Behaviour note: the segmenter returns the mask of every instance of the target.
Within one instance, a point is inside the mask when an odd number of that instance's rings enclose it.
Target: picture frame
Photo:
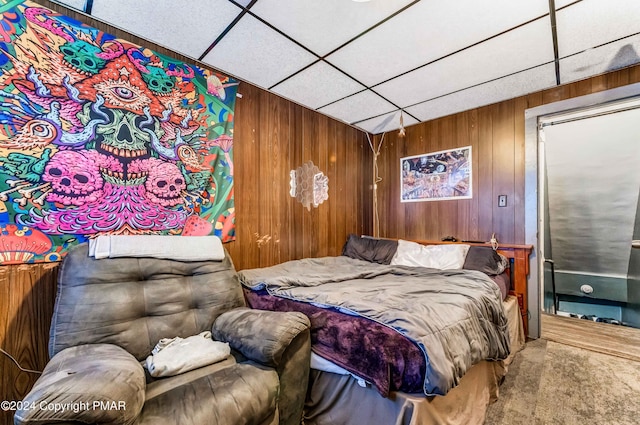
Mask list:
[[[450,149],[418,155],[400,158],[400,190],[401,202],[414,202],[448,200],[472,199],[472,146],[465,147]]]

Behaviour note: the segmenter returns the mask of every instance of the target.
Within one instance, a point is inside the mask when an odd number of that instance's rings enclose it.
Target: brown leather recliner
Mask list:
[[[254,310],[246,307],[239,281],[228,252],[223,261],[186,262],[152,258],[117,258],[96,260],[88,256],[88,244],[81,244],[71,250],[65,258],[60,269],[57,295],[49,342],[50,361],[15,415],[15,424],[50,423],[167,424],[277,424],[300,425],[307,386],[310,360],[309,319],[300,313],[282,313]],[[233,355],[222,361],[167,378],[151,378],[141,365],[160,339],[195,335],[210,330],[214,339],[229,343]]]

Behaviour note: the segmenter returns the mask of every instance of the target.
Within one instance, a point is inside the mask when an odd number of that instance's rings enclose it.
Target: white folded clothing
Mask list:
[[[225,254],[221,240],[216,236],[180,236],[158,235],[102,235],[89,241],[89,255],[97,259],[123,257],[147,257],[185,261],[223,261]]]
[[[147,358],[145,362],[145,367],[153,377],[166,377],[176,375],[214,363],[224,360],[230,355],[230,348],[228,343],[211,340],[211,332],[206,331],[199,334],[185,338],[178,337],[161,339]]]

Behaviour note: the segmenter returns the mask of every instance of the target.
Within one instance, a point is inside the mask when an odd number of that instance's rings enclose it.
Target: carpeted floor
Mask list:
[[[635,425],[640,424],[640,362],[612,356],[569,346],[542,339],[527,342],[525,349],[520,352],[510,367],[508,375],[500,388],[500,396],[497,402],[490,406],[485,423],[487,425]]]

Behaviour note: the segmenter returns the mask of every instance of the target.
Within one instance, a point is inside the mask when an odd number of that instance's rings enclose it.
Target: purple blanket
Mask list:
[[[312,350],[318,355],[371,382],[384,397],[391,391],[401,391],[409,393],[422,393],[425,370],[425,358],[419,347],[397,331],[366,318],[345,314],[333,309],[320,308],[310,304],[272,296],[265,289],[254,291],[243,287],[248,306],[258,309],[277,311],[299,311],[308,316],[311,322],[311,332]]]

